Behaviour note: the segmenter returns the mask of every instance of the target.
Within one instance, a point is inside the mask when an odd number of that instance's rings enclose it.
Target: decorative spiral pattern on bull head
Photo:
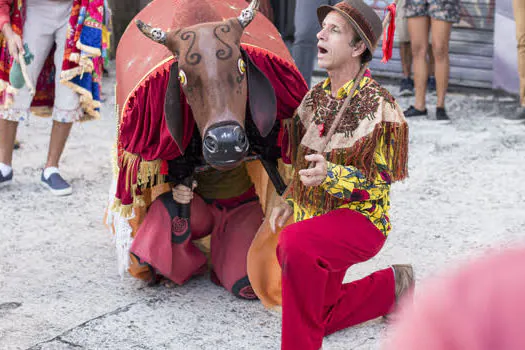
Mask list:
[[[197,35],[195,31],[187,31],[183,33],[182,33],[180,37],[183,41],[191,40],[188,50],[185,57],[186,63],[190,65],[195,65],[199,64],[202,58],[201,54],[200,54],[196,52],[192,52],[196,39]]]
[[[223,33],[228,33],[231,31],[231,27],[229,25],[225,24],[221,24],[214,28],[214,35],[218,41],[222,43],[225,47],[225,49],[221,49],[217,50],[216,55],[217,58],[221,60],[226,60],[232,57],[233,51],[232,47],[227,43],[220,38],[218,34],[218,30],[219,31]]]
[[[242,11],[240,17],[239,15],[238,20],[242,27],[245,28],[252,22],[259,8],[260,2],[259,0],[252,0],[252,1],[248,7]]]

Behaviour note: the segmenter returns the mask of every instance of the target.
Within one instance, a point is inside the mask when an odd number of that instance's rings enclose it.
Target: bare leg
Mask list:
[[[414,69],[415,95],[416,99],[414,107],[419,110],[426,110],[426,92],[428,76],[427,49],[428,51],[428,38],[430,19],[427,17],[412,17],[408,19],[408,25],[411,44]]]
[[[518,0],[513,0],[513,7],[515,16],[516,28],[516,36],[518,48],[518,70],[520,78],[520,103],[522,107],[525,107],[525,2]]]
[[[400,54],[403,72],[403,74],[406,78],[410,78],[412,69],[412,57],[411,46],[410,42],[403,42],[401,43],[400,44]]]
[[[62,123],[55,121],[53,121],[49,148],[47,160],[46,164],[46,168],[51,167],[58,167],[59,162],[67,140],[71,130],[73,123]]]
[[[439,20],[432,19],[432,40],[433,54],[435,61],[436,91],[437,89],[437,107],[445,108],[445,96],[448,88],[450,63],[449,60],[449,43],[452,23]]]
[[[0,162],[10,166],[12,165],[12,157],[16,135],[17,130],[18,122],[9,121],[1,119],[0,122]]]

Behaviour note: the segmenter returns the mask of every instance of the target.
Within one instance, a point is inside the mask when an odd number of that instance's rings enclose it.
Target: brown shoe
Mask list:
[[[405,265],[392,265],[395,272],[395,292],[396,304],[399,300],[405,293],[414,288],[415,285],[413,267],[409,263]]]
[[[413,267],[409,263],[404,265],[392,265],[395,275],[395,304],[393,308],[390,313],[384,316],[384,320],[389,323],[390,323],[393,314],[398,305],[400,298],[406,293],[413,289],[415,285]]]

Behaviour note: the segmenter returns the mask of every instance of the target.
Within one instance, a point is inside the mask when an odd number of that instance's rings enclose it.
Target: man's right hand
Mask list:
[[[193,198],[193,191],[197,186],[197,182],[193,181],[192,187],[191,189],[188,187],[182,184],[180,184],[174,187],[172,191],[173,197],[173,198],[177,203],[184,204],[189,204]]]
[[[293,213],[293,208],[289,205],[283,200],[278,206],[274,207],[271,213],[270,218],[270,226],[273,233],[276,233],[276,229],[277,225],[282,228],[291,216]]]
[[[6,23],[2,29],[2,32],[6,39],[9,52],[16,62],[19,62],[19,54],[25,52],[22,41],[21,37],[17,34],[13,32],[10,23]]]

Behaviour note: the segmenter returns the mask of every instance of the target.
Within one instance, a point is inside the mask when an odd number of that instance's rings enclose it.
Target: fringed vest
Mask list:
[[[292,159],[295,168],[291,194],[294,202],[302,206],[320,209],[325,213],[344,205],[344,201],[328,194],[322,187],[304,187],[301,182],[297,171],[307,168],[308,164],[304,158],[306,154],[323,153],[328,162],[346,166],[353,166],[360,170],[369,181],[374,181],[381,171],[388,171],[392,182],[404,179],[408,174],[407,160],[408,156],[408,127],[402,111],[388,91],[380,86],[376,81],[372,80],[362,87],[347,108],[335,133],[325,149],[320,149],[337,114],[342,107],[345,99],[335,99],[325,91],[320,83],[310,90],[297,110],[293,125],[290,131]],[[375,151],[382,151],[389,169],[379,169],[374,159]],[[384,149],[376,150],[382,138]]]

